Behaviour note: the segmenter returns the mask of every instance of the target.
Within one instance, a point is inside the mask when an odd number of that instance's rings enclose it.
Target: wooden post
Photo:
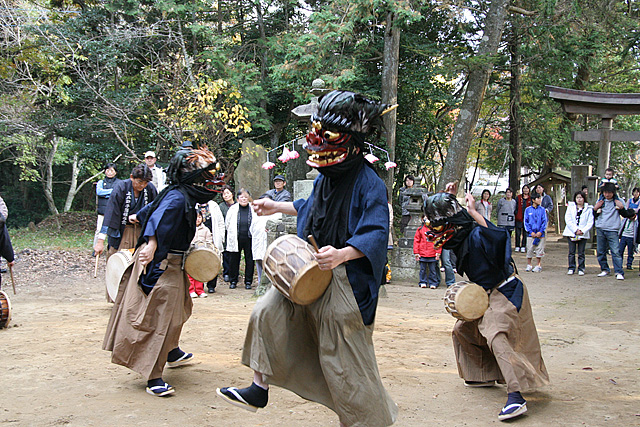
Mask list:
[[[611,147],[611,136],[612,124],[614,116],[601,116],[601,126],[599,146],[598,169],[598,176],[603,177],[606,169],[609,167],[609,163]]]

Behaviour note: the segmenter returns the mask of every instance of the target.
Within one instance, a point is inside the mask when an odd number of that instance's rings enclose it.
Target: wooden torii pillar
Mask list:
[[[640,115],[640,94],[625,94],[583,91],[546,85],[545,89],[549,92],[549,96],[562,104],[563,109],[566,113],[598,115],[601,119],[601,125],[599,129],[573,132],[573,141],[599,141],[598,175],[602,177],[606,168],[609,167],[609,161],[612,141],[640,141],[640,131],[619,131],[613,130],[613,121],[617,115]]]

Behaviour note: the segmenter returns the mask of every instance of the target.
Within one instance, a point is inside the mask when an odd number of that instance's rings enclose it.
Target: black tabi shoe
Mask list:
[[[216,389],[216,393],[228,403],[242,408],[255,413],[257,410],[266,406],[268,401],[268,391],[252,383],[252,386],[242,389],[238,389],[235,387],[225,387]]]

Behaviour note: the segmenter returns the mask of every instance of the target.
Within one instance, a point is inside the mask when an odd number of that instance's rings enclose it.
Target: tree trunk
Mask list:
[[[77,152],[73,155],[72,165],[72,169],[71,176],[70,185],[64,207],[63,212],[68,212],[71,208],[74,198],[78,191],[77,181],[79,173],[79,169],[78,165],[79,161]]]
[[[509,0],[492,0],[486,18],[484,32],[478,51],[478,56],[484,57],[483,63],[473,67],[469,75],[469,80],[447,153],[444,166],[438,184],[438,189],[443,190],[448,182],[459,182],[464,175],[467,158],[488,82],[493,66],[493,62],[491,56],[496,54],[503,30]]]
[[[521,124],[519,115],[520,103],[520,81],[521,71],[520,66],[521,60],[521,56],[519,52],[519,41],[516,21],[511,26],[512,32],[509,43],[509,48],[511,64],[510,92],[509,141],[511,160],[509,167],[509,186],[513,189],[514,193],[519,190],[521,175],[521,150],[520,127]]]
[[[50,147],[48,151],[45,155],[44,176],[42,177],[43,191],[50,213],[57,216],[59,213],[53,197],[53,165],[54,159],[58,146],[58,140],[56,137],[52,137],[50,143]]]
[[[400,30],[395,25],[396,16],[392,11],[387,14],[384,41],[383,63],[381,92],[382,102],[393,105],[397,103],[398,71],[399,59]],[[386,133],[387,148],[391,162],[395,160],[396,132],[396,109],[383,116]],[[394,167],[388,170],[385,181],[389,194],[392,194],[394,179]]]

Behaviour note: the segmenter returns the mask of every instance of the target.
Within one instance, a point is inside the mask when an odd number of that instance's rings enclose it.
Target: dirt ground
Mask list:
[[[82,254],[63,271],[54,271],[33,260],[30,254],[22,254],[15,268],[17,295],[12,294],[9,275],[3,273],[3,289],[10,294],[14,316],[8,328],[0,331],[0,425],[17,426],[249,426],[338,426],[337,416],[317,403],[308,402],[283,389],[272,388],[268,406],[255,415],[224,403],[215,393],[216,386],[249,385],[252,373],[239,362],[247,319],[256,300],[250,291],[219,285],[217,294],[194,301],[193,315],[185,326],[180,347],[197,355],[193,364],[165,371],[164,378],[178,390],[173,397],[159,399],[144,392],[145,381],[137,373],[110,363],[110,354],[100,349],[111,306],[104,301],[103,265],[94,280],[92,257]],[[550,242],[541,273],[524,273],[525,254],[514,254],[529,291],[551,385],[537,392],[527,394],[529,413],[515,422],[520,426],[640,426],[640,278],[637,271],[627,272],[626,281],[595,277],[599,270],[594,254],[588,255],[586,276],[566,276],[566,242]],[[415,283],[393,283],[387,286],[387,297],[380,300],[374,334],[378,363],[384,384],[400,408],[396,426],[450,425],[457,426],[498,426],[497,414],[507,397],[503,386],[486,389],[466,389],[457,373],[450,333],[455,320],[442,309],[443,286],[436,290],[418,288]]]

